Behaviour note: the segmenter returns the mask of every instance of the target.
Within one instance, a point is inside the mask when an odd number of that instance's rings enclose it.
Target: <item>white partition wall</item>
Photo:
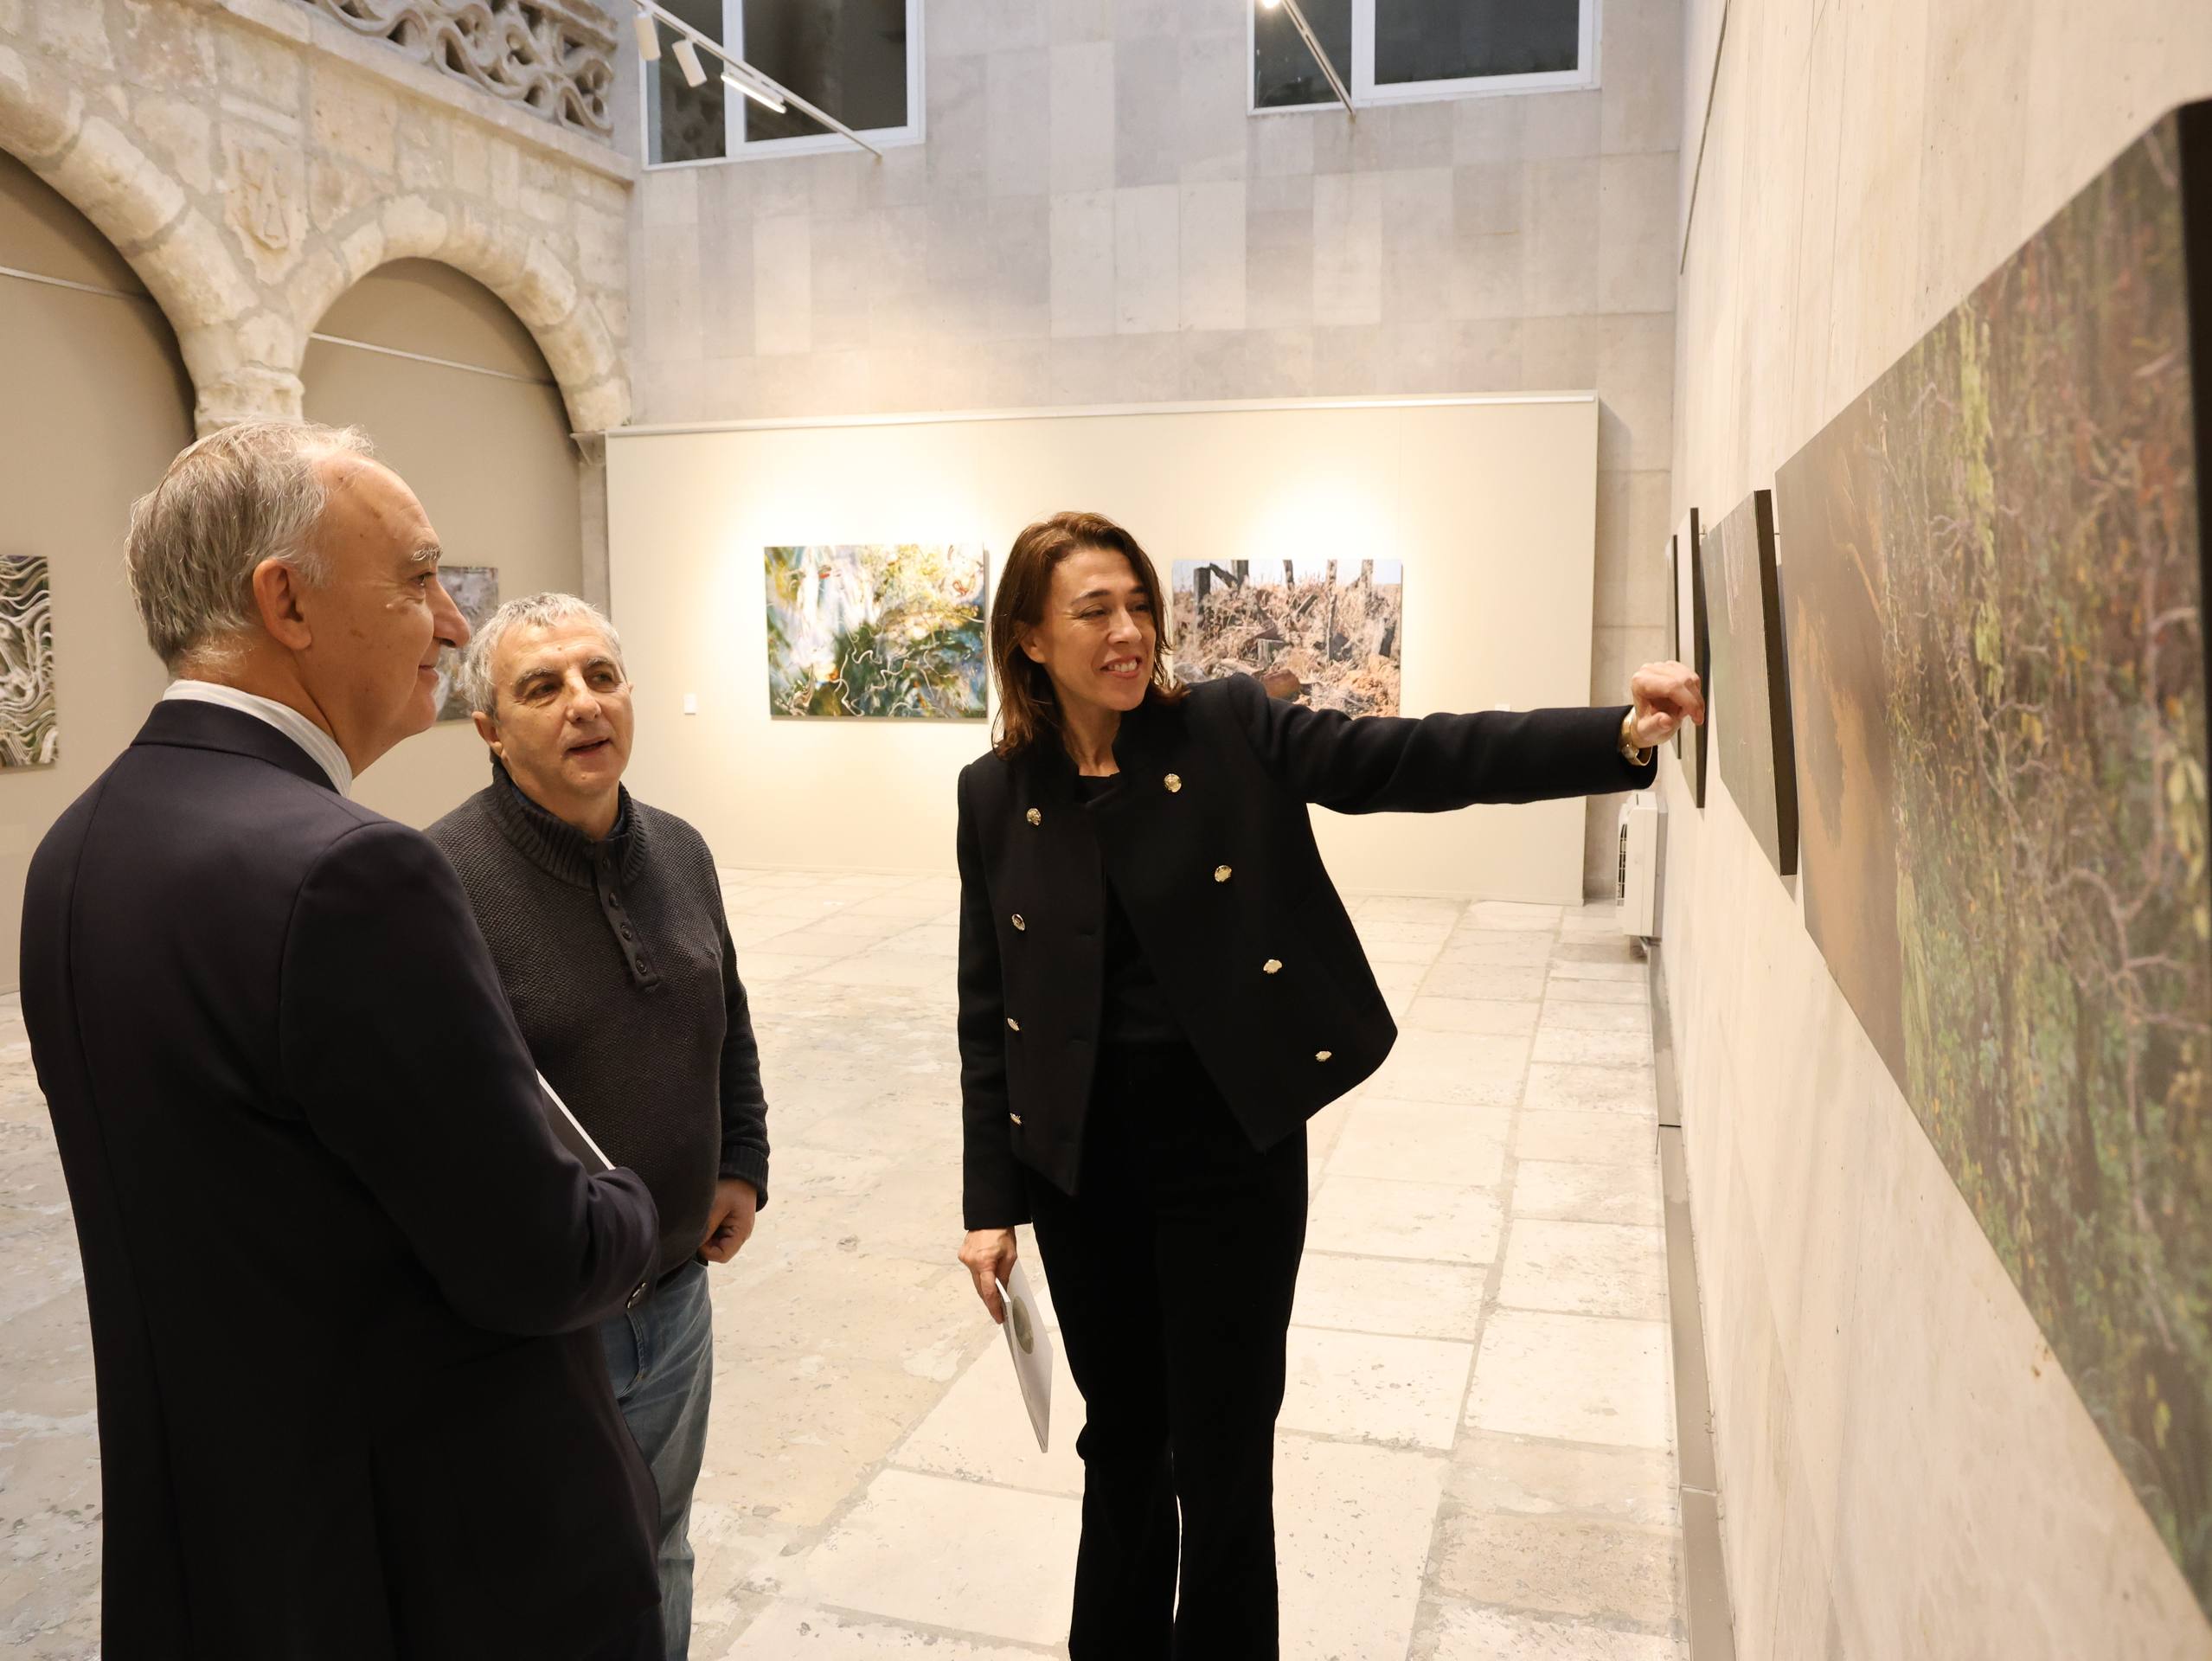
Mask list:
[[[997,565],[1024,524],[1059,509],[1093,509],[1124,523],[1167,574],[1174,560],[1305,557],[1401,559],[1406,583],[1402,694],[1406,713],[1587,702],[1590,679],[1598,413],[1594,398],[1582,394],[1506,400],[1293,403],[613,432],[607,445],[612,598],[638,691],[638,739],[628,779],[637,794],[696,824],[724,863],[950,872],[958,770],[989,745],[983,722],[771,719],[767,702],[763,548],[774,544],[981,542]],[[1324,853],[1340,886],[1568,903],[1581,895],[1582,806],[1573,801],[1435,816],[1316,817]]]

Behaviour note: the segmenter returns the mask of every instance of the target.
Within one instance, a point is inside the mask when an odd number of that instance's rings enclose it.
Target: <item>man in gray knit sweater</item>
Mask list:
[[[663,1233],[652,1297],[600,1328],[616,1398],[659,1487],[663,1619],[670,1661],[688,1655],[693,1555],[688,1538],[689,1510],[703,1452],[713,1369],[706,1262],[728,1262],[744,1243],[766,1197],[768,1145],[757,1049],[710,851],[688,823],[632,799],[620,785],[634,730],[631,691],[613,626],[583,600],[543,593],[503,605],[473,638],[461,680],[492,760],[492,781],[428,830],[458,873],[535,1064],[611,1160],[643,1177],[658,1207]]]

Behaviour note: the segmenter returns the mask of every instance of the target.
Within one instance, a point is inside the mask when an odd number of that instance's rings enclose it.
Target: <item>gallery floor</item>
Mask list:
[[[1374,896],[1354,912],[1406,1032],[1385,1070],[1311,1126],[1314,1198],[1279,1443],[1279,1524],[1286,1657],[1373,1661],[1680,1661],[1679,1534],[1649,1017],[1643,969],[1605,911]],[[1060,1654],[1078,1522],[1080,1400],[1061,1372],[1051,1453],[1036,1453],[1003,1347],[959,1267],[957,1066],[952,1032],[955,886],[948,880],[732,870],[726,891],[763,1051],[773,1142],[772,1202],[740,1260],[715,1274],[718,1355],[711,1438],[696,1509],[697,1661],[869,1661],[909,1654],[999,1661]],[[96,1644],[99,1495],[90,1355],[67,1199],[13,997],[0,1009],[0,1648],[27,1658],[87,1658]]]

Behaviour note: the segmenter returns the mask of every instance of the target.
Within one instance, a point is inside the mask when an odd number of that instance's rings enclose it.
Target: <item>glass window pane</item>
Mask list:
[[[856,131],[903,127],[907,122],[907,0],[744,0],[744,60]],[[813,135],[829,131],[793,106],[781,116],[750,99],[744,99],[744,138],[749,142]]]
[[[1580,0],[1375,0],[1375,80],[1377,85],[1496,76],[1571,72],[1579,68]]]
[[[1259,9],[1255,16],[1254,107],[1263,109],[1335,103],[1335,93],[1284,6]],[[1301,10],[1338,73],[1349,87],[1351,73],[1351,0],[1301,0]]]
[[[645,84],[653,163],[669,163],[723,157],[726,153],[725,88],[719,79],[720,61],[703,51],[699,55],[708,80],[697,89],[688,87],[674,51],[675,31],[661,27],[662,55],[646,67]],[[665,9],[713,40],[721,40],[721,0],[661,0]]]

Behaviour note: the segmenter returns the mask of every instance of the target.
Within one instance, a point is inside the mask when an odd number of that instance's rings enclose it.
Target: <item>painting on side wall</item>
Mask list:
[[[986,555],[980,546],[852,544],[768,547],[765,551],[769,708],[772,716],[795,718],[864,717],[983,721],[986,716],[987,665],[984,634]]]
[[[465,566],[440,566],[439,579],[473,632],[487,622],[501,603],[497,568]],[[458,685],[459,652],[449,649],[440,653],[438,669],[439,721],[468,721],[471,712]]]
[[[50,766],[59,758],[48,559],[42,555],[0,556],[0,769]]]
[[[2212,817],[2208,817],[2202,446],[2212,420],[2212,273],[2187,256],[2212,247],[2212,104],[2160,121],[1780,471],[1808,925],[1828,964],[2194,1590],[2212,1608]]]
[[[1259,676],[1282,696],[1354,715],[1399,714],[1404,609],[1402,564],[1393,560],[1175,561],[1170,577],[1176,671],[1185,681],[1209,680],[1241,672]]]
[[[1699,512],[1693,507],[1669,542],[1673,598],[1670,658],[1692,669],[1704,683],[1709,673],[1706,606]],[[1707,724],[1695,722],[1677,730],[1672,743],[1696,807],[1704,807],[1709,732]]]
[[[1783,643],[1772,491],[1759,491],[1711,529],[1705,540],[1702,576],[1706,586],[1705,674],[1718,773],[1770,863],[1786,878],[1797,870],[1798,829],[1791,715]]]

